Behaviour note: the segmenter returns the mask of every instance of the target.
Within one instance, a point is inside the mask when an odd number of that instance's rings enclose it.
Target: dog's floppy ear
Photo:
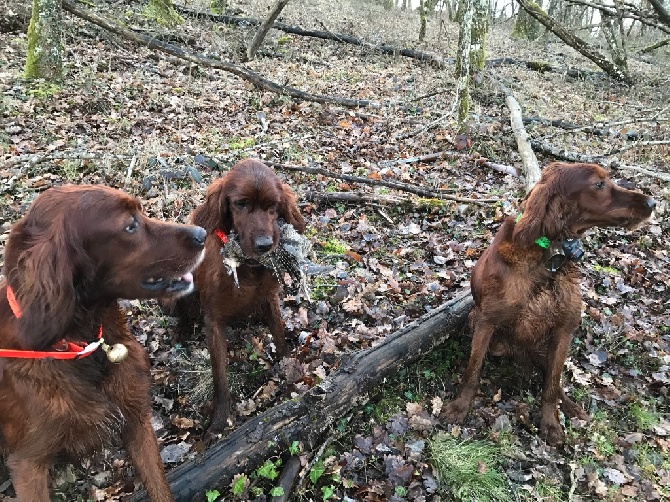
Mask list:
[[[279,216],[294,227],[297,232],[304,233],[306,226],[305,221],[297,205],[295,193],[293,191],[287,184],[282,183],[282,199],[279,208]]]
[[[558,183],[548,183],[541,179],[531,191],[526,201],[522,204],[523,214],[515,226],[513,234],[513,239],[516,244],[525,247],[531,247],[539,237],[546,237],[550,240],[555,240],[564,237],[569,219],[569,204]]]
[[[10,233],[5,253],[5,268],[8,284],[12,288],[18,307],[18,341],[22,348],[34,350],[46,349],[63,336],[73,319],[76,302],[75,285],[75,275],[78,271],[78,263],[85,259],[82,243],[72,242],[78,238],[72,235],[65,226],[65,215],[46,221],[35,221],[32,208],[20,222],[16,224]]]
[[[232,220],[229,212],[227,196],[228,192],[228,184],[227,179],[229,174],[212,183],[207,190],[205,202],[196,208],[191,215],[191,222],[196,225],[200,226],[206,230],[208,234],[220,229],[228,234],[232,229]]]

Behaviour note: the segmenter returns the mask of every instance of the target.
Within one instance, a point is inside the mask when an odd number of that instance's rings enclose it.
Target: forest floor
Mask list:
[[[426,42],[418,44],[418,14],[384,10],[372,2],[290,2],[281,20],[302,27],[357,35],[373,45],[360,47],[271,31],[258,58],[247,65],[268,79],[314,93],[368,99],[383,105],[377,109],[349,109],[294,100],[255,88],[229,73],[193,65],[136,45],[65,14],[66,78],[58,85],[23,80],[26,34],[0,33],[0,254],[11,226],[40,191],[62,183],[104,183],[138,196],[151,216],[183,222],[202,199],[207,184],[240,159],[251,156],[290,165],[319,167],[372,180],[396,180],[477,200],[473,203],[425,198],[387,188],[280,169],[278,174],[297,191],[318,264],[331,265],[333,271],[312,278],[313,302],[284,298],[282,311],[293,352],[280,365],[273,360],[266,328],[254,326],[239,330],[230,355],[236,425],[285,399],[300,395],[335,369],[342,354],[368,347],[469,287],[470,269],[491,240],[504,214],[515,214],[525,193],[522,179],[479,166],[472,159],[480,155],[502,164],[521,166],[500,81],[515,94],[527,117],[564,121],[605,131],[566,130],[537,121],[527,126],[531,136],[568,151],[594,156],[625,149],[611,158],[655,172],[670,172],[669,145],[641,146],[636,141],[670,140],[670,52],[629,61],[637,83],[632,89],[609,80],[570,49],[548,35],[533,43],[512,39],[510,23],[493,24],[487,47],[487,58],[509,57],[595,71],[579,81],[560,72],[539,73],[517,64],[490,68],[474,89],[468,133],[458,136],[453,113],[455,89],[451,66],[442,70],[417,60],[380,54],[373,44],[387,43],[453,58],[458,26],[429,17]],[[454,333],[445,345],[388,381],[364,404],[340,420],[319,452],[296,450],[308,466],[300,475],[290,500],[670,500],[670,306],[670,255],[668,251],[670,185],[656,176],[631,169],[614,169],[611,176],[658,199],[655,222],[637,231],[594,230],[585,235],[581,286],[585,309],[564,373],[564,387],[590,414],[590,422],[567,421],[565,446],[549,447],[536,431],[541,381],[539,374],[507,359],[492,358],[484,367],[481,391],[465,424],[456,428],[439,423],[436,412],[454,395],[469,352],[469,332]],[[199,332],[182,345],[173,343],[176,324],[152,302],[123,302],[132,328],[149,353],[153,364],[155,427],[167,469],[200,454],[209,410],[207,352]],[[236,62],[254,30],[188,18],[180,28],[155,31],[143,16],[140,3],[96,3],[96,12],[201,53]],[[132,470],[122,451],[110,450],[80,466],[61,466],[54,470],[54,490],[60,500],[117,500],[134,489]],[[262,468],[237,478],[230,489],[220,489],[220,500],[268,500],[280,458],[273,457]],[[262,19],[270,2],[231,2],[243,15]],[[377,199],[354,204],[307,197],[349,192]],[[453,477],[439,477],[434,465],[445,451],[457,452],[447,468]],[[463,154],[431,162],[415,162],[411,158],[446,150]],[[0,501],[13,500],[8,474],[0,468]],[[496,487],[478,485],[486,473]],[[539,156],[542,165],[556,159]]]

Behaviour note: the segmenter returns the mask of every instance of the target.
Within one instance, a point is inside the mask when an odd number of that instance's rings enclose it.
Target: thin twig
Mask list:
[[[133,170],[137,160],[136,154],[135,156],[134,154],[130,162],[126,173],[126,177],[124,181],[124,188],[126,188],[130,182]]]
[[[311,174],[317,174],[332,178],[340,179],[356,183],[386,187],[415,194],[424,197],[455,201],[457,202],[481,205],[486,205],[492,203],[499,202],[499,199],[474,199],[455,196],[447,193],[441,190],[431,190],[418,186],[400,182],[387,180],[379,180],[343,174],[334,172],[321,168],[297,166],[293,166],[269,161],[264,161],[265,164],[279,169],[304,172]]]
[[[611,151],[603,155],[603,157],[608,157],[622,153],[632,149],[640,147],[649,146],[668,145],[670,144],[670,140],[656,140],[654,141],[639,141]]]
[[[603,155],[595,155],[591,156],[565,150],[543,142],[532,140],[531,142],[533,149],[552,156],[558,159],[574,162],[591,163],[597,163],[610,168],[614,169],[635,171],[652,177],[666,181],[670,181],[670,173],[657,171],[637,166],[622,164],[616,159],[608,160]]]
[[[24,162],[28,162],[32,166],[44,162],[55,160],[71,159],[88,160],[101,160],[109,158],[116,160],[126,161],[131,155],[102,153],[102,154],[86,152],[61,152],[55,151],[44,154],[25,154],[16,156],[9,159],[2,165],[2,169],[7,169]]]
[[[308,191],[301,194],[301,197],[308,201],[315,201],[333,203],[368,204],[388,205],[391,204],[406,204],[411,202],[408,198],[392,196],[367,195],[351,192],[322,192]]]
[[[632,119],[606,123],[578,127],[565,130],[560,130],[544,137],[545,141],[557,136],[589,130],[604,129],[608,129],[612,127],[636,123],[657,122],[665,122],[670,121],[670,118],[656,118],[662,113],[667,110],[667,108],[660,111],[654,116],[648,118]]]

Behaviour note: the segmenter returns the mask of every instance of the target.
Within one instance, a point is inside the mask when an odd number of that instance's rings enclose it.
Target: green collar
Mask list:
[[[540,237],[534,241],[538,246],[544,249],[548,249],[550,245],[550,241],[547,236],[542,236]],[[524,214],[520,212],[515,221],[517,224],[523,215]]]

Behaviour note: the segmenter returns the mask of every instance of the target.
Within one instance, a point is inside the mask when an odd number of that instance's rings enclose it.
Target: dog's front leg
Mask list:
[[[481,370],[495,327],[487,322],[479,319],[475,321],[471,352],[467,367],[461,385],[458,396],[444,407],[440,417],[448,423],[462,423],[468,413],[479,388]]]
[[[46,459],[39,459],[25,458],[15,453],[8,455],[7,464],[10,470],[12,481],[16,495],[17,502],[50,502],[48,483],[48,470],[51,463]]]
[[[126,417],[126,422],[123,434],[123,442],[133,464],[138,473],[151,502],[173,502],[174,499],[166,479],[156,437],[151,425],[150,412],[147,408],[141,415]]]
[[[273,337],[276,348],[277,357],[281,358],[287,355],[288,349],[285,337],[285,327],[280,312],[278,296],[274,295],[267,300],[263,306],[264,314],[266,319],[266,323]]]
[[[214,393],[213,398],[213,412],[211,422],[206,435],[206,442],[211,442],[228,427],[228,421],[230,416],[231,402],[231,396],[228,383],[227,374],[227,363],[228,359],[227,346],[227,327],[225,323],[213,319],[205,318],[207,345],[210,356],[213,378]]]
[[[572,338],[572,331],[560,327],[553,335],[553,347],[549,348],[544,365],[545,378],[542,399],[540,433],[550,445],[558,445],[564,443],[565,435],[558,419],[558,402],[561,397],[567,400],[564,406],[568,408],[579,408],[576,404],[567,398],[561,388],[561,374],[569,350],[569,346]],[[586,414],[582,410],[582,415]]]

